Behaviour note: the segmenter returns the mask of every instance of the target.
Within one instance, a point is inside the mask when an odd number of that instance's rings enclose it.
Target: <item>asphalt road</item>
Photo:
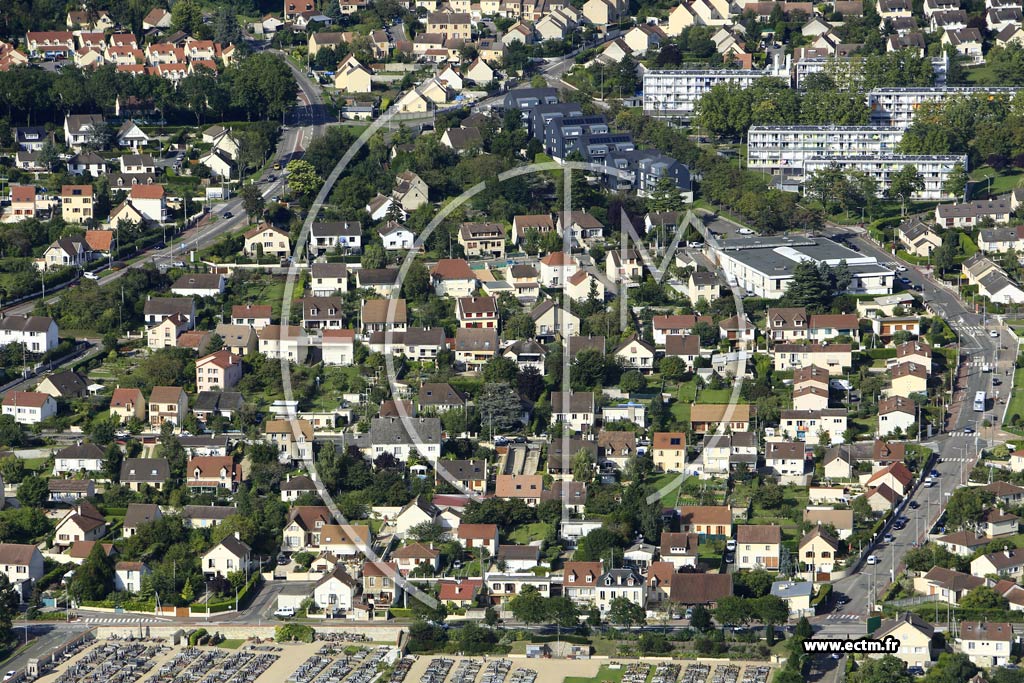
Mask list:
[[[179,241],[160,250],[153,250],[129,264],[126,269],[106,272],[97,282],[101,285],[107,285],[122,277],[129,269],[140,268],[148,264],[167,266],[175,262],[189,260],[189,252],[203,249],[218,240],[224,233],[236,230],[246,224],[246,217],[241,199],[237,195],[227,201],[213,205],[210,212],[193,228],[181,234]],[[286,116],[287,129],[282,132],[273,157],[282,167],[290,161],[301,157],[306,147],[314,137],[320,135],[333,120],[323,103],[320,88],[288,60],[299,87],[296,105]],[[280,171],[268,170],[253,180],[261,187],[263,196],[269,198],[281,194],[285,187],[285,179]],[[35,305],[36,298],[2,309],[7,314],[30,314]],[[58,297],[47,297],[47,303],[54,303]],[[269,180],[270,175],[276,176],[273,181]]]
[[[833,583],[834,591],[851,599],[848,605],[818,618],[829,632],[835,633],[854,628],[847,620],[865,618],[875,598],[902,569],[904,554],[927,537],[928,530],[941,515],[951,492],[965,481],[988,437],[998,436],[990,430],[983,434],[965,434],[964,429],[981,430],[982,415],[973,411],[973,396],[976,391],[991,391],[991,380],[994,375],[1001,376],[1012,364],[1014,350],[1001,350],[999,345],[1006,343],[1009,347],[1008,336],[992,320],[972,311],[954,292],[938,284],[924,272],[905,264],[909,269],[901,274],[922,288],[923,299],[934,313],[948,321],[960,335],[962,360],[954,400],[944,432],[923,441],[939,454],[940,460],[936,465],[938,483],[933,487],[919,487],[906,502],[900,514],[909,520],[902,531],[891,531],[895,542],[878,544],[871,551],[878,560],[877,564],[861,566],[858,573]],[[846,236],[861,251],[889,263],[899,263],[896,258],[862,235]],[[997,351],[1002,352],[996,373],[985,373],[980,365],[981,359],[991,361]],[[988,336],[992,329],[1000,332],[999,339]],[[917,502],[917,509],[911,509],[910,500]]]

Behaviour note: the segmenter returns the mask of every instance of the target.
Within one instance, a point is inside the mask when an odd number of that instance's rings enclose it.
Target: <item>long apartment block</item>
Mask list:
[[[748,133],[747,158],[749,168],[796,180],[803,179],[806,160],[811,157],[824,155],[859,156],[895,153],[905,129],[889,126],[798,126],[751,126]]]
[[[871,122],[875,124],[895,126],[905,128],[910,126],[915,112],[923,103],[943,101],[953,97],[967,97],[980,95],[1012,97],[1020,88],[1011,87],[919,87],[915,88],[876,88],[867,93],[867,102],[870,109]]]
[[[759,79],[770,76],[771,72],[752,70],[702,69],[700,70],[652,70],[645,73],[643,79],[643,108],[645,114],[656,117],[689,119],[693,116],[698,100],[715,85],[726,83],[734,83],[746,89]]]
[[[913,197],[917,199],[930,200],[950,199],[954,197],[944,191],[943,186],[956,164],[962,164],[966,170],[968,162],[966,155],[907,155],[889,154],[867,155],[826,155],[807,157],[804,167],[806,176],[835,165],[843,169],[856,169],[869,175],[877,181],[880,195],[885,193],[890,186],[892,176],[904,168],[913,165],[923,178],[925,188]]]

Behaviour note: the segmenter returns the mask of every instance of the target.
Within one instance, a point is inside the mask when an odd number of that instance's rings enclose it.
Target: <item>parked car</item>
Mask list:
[[[737,543],[735,539],[728,539],[726,545],[726,549],[729,551],[736,551]]]
[[[274,616],[282,618],[289,618],[295,616],[295,611],[294,607],[287,606],[278,608],[274,613]]]
[[[99,280],[100,278],[98,274],[91,272],[86,271],[82,274],[86,279],[93,280]]]
[[[738,234],[743,235],[753,235],[754,231],[748,228],[741,228],[737,230]]]
[[[876,556],[875,555],[871,555],[866,559],[866,563],[869,565],[874,565],[879,563],[880,559]]]
[[[883,536],[883,542],[888,543],[892,543],[895,541],[895,537],[890,533],[888,533]]]

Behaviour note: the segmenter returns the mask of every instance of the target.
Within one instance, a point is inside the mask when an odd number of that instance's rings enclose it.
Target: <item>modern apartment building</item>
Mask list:
[[[716,69],[718,70],[650,70],[645,73],[643,79],[643,108],[645,114],[661,118],[691,118],[696,108],[696,104],[703,95],[716,85],[727,83],[734,83],[746,89],[759,79],[771,75],[770,71]]]
[[[912,123],[914,114],[922,103],[940,101],[953,97],[988,96],[1000,96],[1011,97],[1020,89],[1012,87],[921,87],[909,88],[888,87],[872,89],[867,95],[867,101],[870,111],[871,123],[907,128]]]
[[[903,136],[903,128],[888,126],[753,126],[749,128],[747,150],[749,168],[794,179],[803,179],[805,160],[811,157],[829,154],[847,156],[852,155],[856,156],[894,153]]]
[[[888,190],[893,175],[908,166],[914,166],[921,175],[924,182],[924,189],[913,198],[917,199],[934,200],[956,198],[942,189],[949,175],[957,164],[961,164],[966,170],[968,166],[968,159],[966,155],[912,155],[887,154],[865,155],[844,155],[826,154],[809,157],[805,160],[804,171],[806,175],[833,166],[838,166],[843,169],[856,169],[869,175],[877,181],[880,195]]]

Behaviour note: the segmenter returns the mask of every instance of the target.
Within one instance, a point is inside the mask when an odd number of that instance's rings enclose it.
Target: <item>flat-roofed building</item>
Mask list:
[[[890,87],[876,88],[868,92],[867,98],[872,124],[899,126],[905,128],[910,126],[916,111],[922,103],[945,100],[954,97],[964,97],[981,96],[985,97],[1000,96],[1008,99],[1013,97],[1019,89],[1012,87],[1003,87],[988,86],[984,87]]]
[[[804,178],[805,162],[808,158],[824,154],[845,155],[885,154],[895,152],[903,136],[903,128],[891,126],[753,126],[749,129],[747,141],[747,160],[749,168],[794,179]]]
[[[890,188],[892,177],[907,167],[913,166],[921,176],[925,187],[913,195],[914,200],[935,200],[955,198],[946,189],[947,180],[957,165],[968,168],[968,159],[966,155],[909,155],[886,153],[880,154],[844,155],[830,154],[812,155],[805,160],[804,171],[807,176],[821,170],[836,167],[844,170],[857,170],[874,179],[877,183],[879,195],[884,194]]]
[[[660,118],[691,118],[701,97],[716,85],[727,83],[737,84],[742,88],[747,88],[759,79],[771,75],[770,71],[726,69],[699,69],[695,70],[650,70],[645,73],[643,79],[643,108],[645,114]]]

